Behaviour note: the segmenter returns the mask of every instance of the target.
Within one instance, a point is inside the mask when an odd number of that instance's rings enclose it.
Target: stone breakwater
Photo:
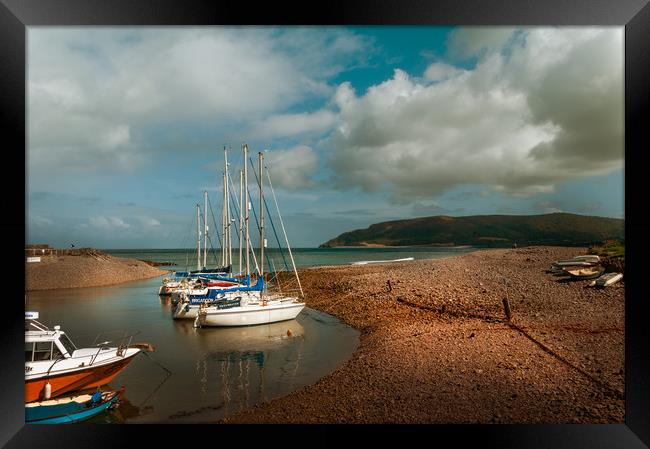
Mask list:
[[[153,267],[142,261],[132,259],[118,258],[95,250],[77,255],[63,255],[42,257],[41,262],[31,263],[26,263],[26,291],[54,289],[104,286],[151,278],[166,274],[168,271]]]
[[[308,269],[300,271],[308,306],[333,315],[361,331],[360,346],[350,360],[315,384],[284,397],[266,402],[220,421],[228,423],[624,423],[624,282],[602,290],[588,287],[589,281],[572,281],[546,272],[551,262],[586,253],[586,248],[529,247],[480,251],[453,258],[385,264]],[[505,316],[503,298],[508,298],[510,321]]]

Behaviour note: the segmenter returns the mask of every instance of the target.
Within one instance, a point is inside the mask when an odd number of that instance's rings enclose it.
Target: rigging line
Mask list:
[[[219,246],[223,247],[223,243],[221,239],[220,234],[217,229],[216,225],[216,221],[211,204],[211,202],[209,196],[208,197],[208,204],[212,218],[213,218],[214,227],[215,231],[214,234],[216,234],[219,242]],[[213,247],[211,241],[212,254],[214,258],[216,266],[218,263],[217,261],[218,259],[216,251],[216,248]],[[210,237],[211,233],[208,237],[209,239]]]
[[[212,234],[208,233],[207,238],[210,245],[210,250],[212,251],[208,253],[213,257],[214,264],[216,267],[217,263],[217,260],[216,249],[214,245],[214,242],[212,242],[211,235]],[[209,197],[208,198],[208,203],[211,209],[211,207]],[[218,237],[219,237],[219,233],[215,232],[217,236]],[[216,223],[215,225],[215,230],[216,228]]]
[[[253,212],[253,213],[258,230],[260,227],[260,225],[256,215],[255,208],[252,204],[252,201],[251,204],[251,209]],[[265,253],[265,258],[270,268],[270,266],[268,253],[269,252]],[[263,246],[263,242],[259,242],[260,247],[262,244]],[[250,196],[250,192],[248,192],[249,198]],[[257,262],[256,260],[256,264],[257,266]],[[258,270],[259,272],[259,268],[258,266]],[[254,255],[254,250],[253,253]]]
[[[231,189],[229,190],[230,196],[230,200],[233,205],[235,209],[236,216],[239,216],[239,209],[238,205],[239,199],[236,194],[232,192],[236,189],[234,189],[234,185],[230,176],[229,177]],[[238,231],[239,227],[237,226],[235,230],[236,232],[235,232],[237,239],[237,245],[239,245],[239,233]],[[233,198],[234,195],[234,200]]]
[[[247,233],[247,238],[248,244],[250,247],[249,251],[252,256],[255,268],[258,274],[260,273],[259,264],[258,266],[257,260],[253,246],[252,241],[248,232]],[[257,218],[255,214],[255,210],[251,200],[250,204],[251,206],[250,210],[253,210],[253,213],[257,222]],[[248,197],[249,199],[250,197],[250,193],[246,185],[246,189]],[[258,224],[257,224],[259,229],[259,222]]]
[[[266,171],[269,184],[277,211],[280,222],[284,236],[286,241],[287,247],[292,264],[293,269],[301,294],[304,299],[304,294],[296,267],[295,262],[288,239],[285,227],[282,218],[277,200],[273,187],[271,180],[270,173],[267,166],[267,171]]]
[[[272,217],[271,215],[265,197],[263,200],[268,217],[278,245],[279,250],[283,260],[284,265],[286,270],[289,271],[289,268],[277,234]],[[254,175],[259,186],[260,182],[257,175],[252,159],[248,158],[250,159]],[[269,168],[265,166],[268,169]]]
[[[268,217],[278,245],[278,248],[282,257],[285,269],[289,272],[289,268],[276,231],[272,217],[269,210],[268,205],[265,198],[263,198],[264,205],[267,212]],[[258,177],[256,172],[255,167],[251,158],[249,158],[255,178],[259,187],[260,181]],[[268,169],[268,167],[264,166]]]
[[[217,229],[216,226],[216,220],[214,216],[213,210],[211,204],[210,198],[208,196],[208,204],[213,221],[215,225],[215,229]],[[219,243],[222,247],[223,244],[220,237],[219,232],[215,232],[216,236],[217,235],[219,242]]]
[[[207,236],[209,244],[210,242],[210,247],[212,251],[212,255],[214,259],[214,264],[217,265],[216,249],[214,248],[213,243],[211,239],[210,235]]]
[[[271,265],[273,270],[275,274],[273,278],[269,281],[275,280],[275,281],[277,284],[280,294],[282,294],[282,286],[280,280],[280,276],[279,274],[275,269],[274,265],[271,261]]]

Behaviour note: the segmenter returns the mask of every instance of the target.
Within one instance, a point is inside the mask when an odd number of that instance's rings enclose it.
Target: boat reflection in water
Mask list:
[[[118,424],[125,423],[131,419],[143,416],[153,413],[154,409],[153,405],[149,405],[137,406],[132,403],[123,394],[116,408],[108,412],[103,413],[84,422],[98,424]]]
[[[126,397],[116,409],[93,418],[92,422],[156,423],[210,423],[267,399],[289,394],[326,376],[347,360],[358,346],[359,332],[327,314],[306,307],[295,320],[247,327],[216,327],[194,328],[192,320],[170,320],[170,304],[152,294],[160,282],[159,278],[112,287],[112,296],[94,301],[92,290],[76,289],[67,290],[61,302],[52,300],[50,291],[28,291],[26,307],[38,310],[53,323],[64,322],[69,335],[82,345],[91,345],[99,329],[138,329],[155,348],[156,352],[136,357],[130,365],[108,384],[115,388],[125,387]]]
[[[215,400],[215,405],[201,407],[194,410],[182,410],[172,415],[169,419],[190,422],[207,411],[218,412],[219,418],[247,408],[257,403],[281,395],[281,392],[303,383],[299,371],[306,335],[304,327],[296,320],[260,325],[239,327],[195,329],[192,322],[175,322],[178,331],[185,333],[196,333],[200,352],[195,363],[194,373],[200,385],[201,392]]]

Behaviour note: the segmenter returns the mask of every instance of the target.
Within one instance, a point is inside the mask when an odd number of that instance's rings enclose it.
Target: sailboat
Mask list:
[[[242,296],[249,297],[258,297],[264,286],[264,278],[258,278],[256,283],[252,285],[250,275],[244,276],[241,272],[241,236],[240,238],[240,273],[238,277],[227,277],[226,273],[222,273],[219,277],[211,279],[200,277],[200,281],[189,288],[176,290],[172,295],[172,318],[177,319],[195,319],[200,305],[207,304],[214,304],[218,307],[223,308],[238,301]],[[230,210],[229,171],[227,148],[224,148],[224,161],[225,167],[223,175],[223,201],[221,238],[222,244],[222,265],[232,267],[232,222]],[[240,220],[240,235],[242,231],[241,220]],[[241,183],[244,177],[240,176]],[[197,235],[200,230],[197,226]],[[197,248],[200,243],[197,239]]]
[[[196,252],[197,260],[197,270],[188,271],[176,271],[173,276],[164,278],[158,292],[160,296],[172,296],[173,300],[178,301],[177,295],[183,292],[189,292],[193,289],[206,287],[210,280],[214,282],[229,282],[233,285],[237,285],[238,280],[229,278],[231,270],[231,262],[225,263],[223,245],[222,246],[222,266],[214,268],[207,268],[207,257],[208,235],[209,228],[207,219],[208,201],[207,191],[204,191],[204,205],[203,214],[201,214],[200,204],[197,204],[196,223],[197,248]],[[201,215],[203,215],[204,230],[203,233],[204,242],[203,249],[203,256],[201,253]]]
[[[264,155],[259,151],[259,172],[260,176],[258,182],[260,194],[259,248],[260,252],[257,275],[262,281],[262,287],[259,296],[246,294],[241,290],[234,298],[222,303],[218,301],[212,304],[206,302],[199,305],[197,315],[194,323],[195,327],[212,326],[245,326],[263,324],[295,319],[305,306],[298,295],[294,296],[287,296],[282,293],[268,293],[268,285],[264,281],[264,250],[266,246],[266,240],[264,234],[264,210],[265,206],[263,191]],[[251,251],[255,259],[255,255],[250,247],[249,214],[251,207],[250,196],[248,192],[248,177],[247,172],[248,146],[243,144],[244,169],[240,179],[240,205],[240,222],[245,230],[245,236],[240,239],[240,255],[241,251],[242,239],[245,243],[246,275],[250,280],[250,262],[249,255]],[[284,226],[270,181],[270,176],[267,174],[286,241],[301,297],[304,296]],[[245,218],[241,216],[243,208],[245,212]],[[243,230],[240,225],[240,236]]]

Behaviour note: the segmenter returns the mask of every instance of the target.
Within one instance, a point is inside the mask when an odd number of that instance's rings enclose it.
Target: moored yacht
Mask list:
[[[209,302],[202,302],[196,309],[195,327],[212,326],[247,326],[272,323],[295,319],[306,305],[298,296],[287,295],[281,292],[277,293],[268,293],[264,270],[264,250],[267,242],[264,236],[264,216],[265,204],[263,194],[264,155],[259,151],[259,173],[258,184],[260,191],[259,224],[260,235],[259,240],[260,255],[256,263],[258,281],[256,285],[261,285],[257,295],[244,295],[244,289],[238,287],[231,292],[236,297]],[[248,189],[242,188],[247,185],[247,146],[244,144],[244,169],[240,176],[240,205],[240,222],[245,228],[245,239],[243,233],[244,228],[240,225],[240,255],[242,250],[241,245],[245,241],[246,271],[247,275],[250,280],[250,271],[248,258],[250,243],[248,224],[250,219],[248,213],[250,203]],[[284,226],[282,222],[277,201],[274,196],[275,203],[296,278],[301,297],[304,297]],[[267,174],[272,192],[272,187],[267,169]],[[242,216],[242,212],[246,213],[245,221]],[[186,307],[188,313],[192,310]]]

